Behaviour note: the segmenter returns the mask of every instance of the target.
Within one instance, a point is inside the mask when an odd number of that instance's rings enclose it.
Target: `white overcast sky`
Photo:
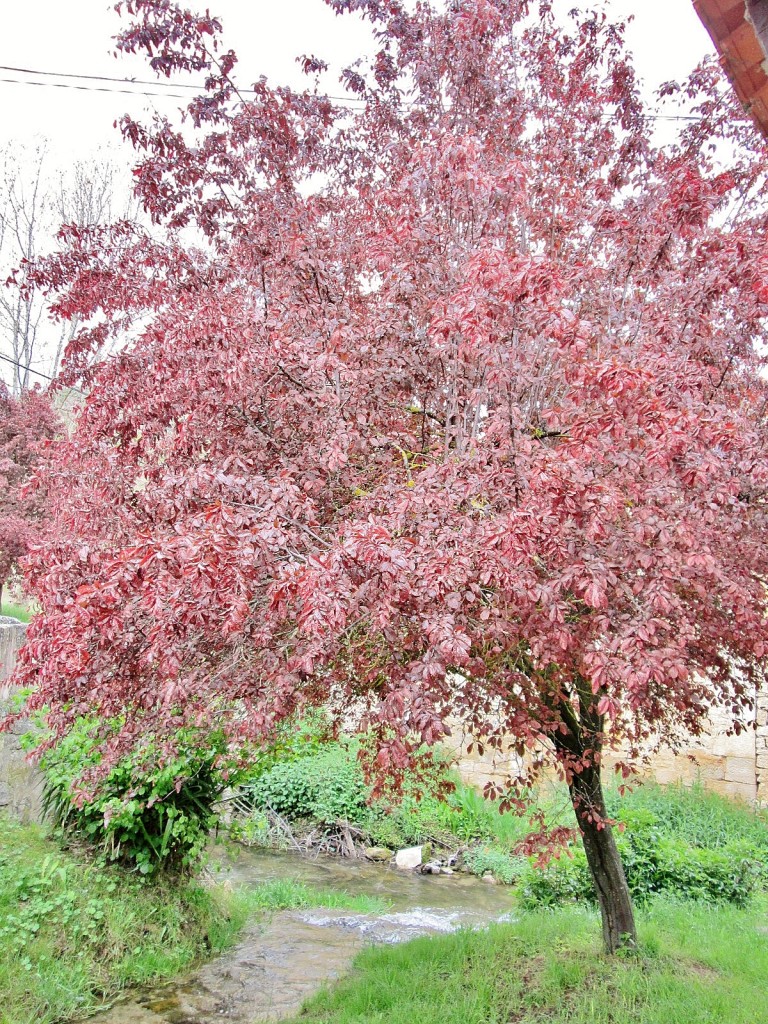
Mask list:
[[[298,84],[302,79],[294,58],[309,51],[328,60],[336,72],[355,56],[370,49],[368,30],[356,17],[336,17],[321,0],[207,0],[211,11],[223,20],[225,42],[237,51],[240,60],[239,81],[245,85],[264,73],[275,84]],[[121,23],[106,0],[1,0],[3,28],[0,37],[0,65],[50,72],[150,79],[154,76],[142,59],[113,58],[111,38]],[[49,79],[0,70],[0,79],[16,78],[50,83],[42,86],[0,81],[0,146],[8,142],[32,145],[37,137],[49,139],[58,160],[86,157],[107,146],[119,163],[121,142],[112,122],[125,112],[137,115],[153,104],[170,114],[181,102],[171,97],[132,97],[113,92],[86,91],[53,87]],[[617,16],[635,15],[628,35],[639,72],[650,90],[667,79],[684,77],[713,47],[689,0],[602,0],[583,4],[573,0],[567,6],[590,8],[604,5]],[[329,91],[339,91],[336,75],[325,83]],[[107,83],[92,82],[94,88]]]

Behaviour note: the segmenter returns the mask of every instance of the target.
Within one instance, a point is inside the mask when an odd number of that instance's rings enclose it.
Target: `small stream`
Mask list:
[[[363,861],[326,858],[308,859],[295,854],[243,849],[234,860],[220,860],[221,874],[235,885],[254,885],[277,878],[297,879],[312,887],[380,897],[392,906],[385,914],[370,914],[322,909],[281,912],[252,920],[237,946],[180,981],[143,992],[90,1019],[93,1024],[211,1024],[222,1021],[243,1024],[277,1020],[296,1014],[302,1003],[321,986],[345,973],[358,950],[367,943],[396,943],[421,935],[450,932],[462,927],[480,927],[508,917],[513,907],[510,891],[465,874],[421,875]]]

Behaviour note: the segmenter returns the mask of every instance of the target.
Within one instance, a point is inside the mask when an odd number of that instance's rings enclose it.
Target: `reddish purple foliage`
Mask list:
[[[32,478],[40,460],[45,443],[56,435],[61,425],[47,394],[39,390],[32,390],[17,398],[11,395],[4,384],[0,381],[0,590],[19,560],[39,537],[40,521],[44,512],[44,493],[34,485]]]
[[[256,95],[242,101],[210,43],[218,27],[162,0],[141,0],[119,46],[147,50],[161,72],[192,68],[209,73],[208,92],[190,103],[188,125],[122,123],[137,149],[136,190],[154,220],[170,229],[193,224],[207,239],[197,250],[126,225],[71,231],[64,253],[38,265],[31,280],[54,295],[59,313],[86,323],[67,353],[72,377],[92,349],[139,321],[139,338],[88,377],[92,390],[71,439],[58,446],[48,479],[56,510],[56,537],[34,556],[29,580],[44,612],[32,627],[18,676],[61,730],[82,712],[127,715],[120,747],[148,729],[170,736],[180,723],[226,713],[233,734],[258,739],[299,706],[323,703],[379,732],[378,770],[398,774],[418,744],[440,742],[452,714],[468,720],[481,744],[493,747],[512,734],[532,769],[553,762],[572,784],[598,769],[603,747],[624,740],[626,772],[649,739],[699,727],[714,701],[745,721],[766,643],[766,386],[762,375],[767,307],[765,150],[713,68],[702,67],[684,89],[701,118],[686,125],[675,145],[655,150],[619,27],[591,13],[558,28],[545,2],[530,15],[523,0],[466,0],[439,14],[420,4],[413,15],[396,0],[332,3],[337,10],[359,9],[374,25],[379,53],[344,76],[364,105],[351,113],[318,96],[255,84]],[[581,821],[602,825],[598,798]],[[715,159],[726,145],[728,171]]]

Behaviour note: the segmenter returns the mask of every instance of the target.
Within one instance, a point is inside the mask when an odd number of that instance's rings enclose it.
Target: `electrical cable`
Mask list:
[[[0,359],[20,369],[25,370],[50,381],[54,381],[56,378],[35,369],[18,361],[12,359],[0,353]]]
[[[121,78],[86,74],[57,72],[10,66],[0,65],[0,71],[42,77],[66,78],[78,80],[113,83],[124,86],[143,85],[165,91],[157,92],[148,92],[132,89],[118,89],[106,87],[92,87],[62,83],[40,82],[5,78],[0,78],[0,82],[78,89],[82,91],[96,91],[122,93],[132,95],[161,96],[166,95],[187,100],[187,95],[167,91],[176,88],[195,90],[199,93],[205,92],[205,85],[201,83],[170,83],[132,78]],[[328,96],[324,98],[343,103],[364,103],[352,97]],[[256,90],[245,88],[237,88],[240,94],[256,95]]]
[[[205,85],[201,83],[168,83],[156,81],[74,73],[57,72],[18,67],[0,65],[0,72],[7,72],[45,77],[74,79],[80,81],[103,82],[126,86],[138,85],[151,86],[155,91],[150,92],[143,90],[128,88],[115,88],[111,86],[92,86],[58,82],[39,82],[28,80],[0,77],[2,83],[73,89],[80,91],[88,91],[152,97],[166,97],[187,100],[189,95],[169,91],[178,88],[195,90],[199,93],[205,92]],[[681,114],[676,115],[656,114],[647,114],[648,120],[667,121],[698,121],[703,120],[702,116]],[[350,105],[364,105],[365,101],[349,97],[326,95],[329,100]],[[254,89],[238,88],[238,94],[257,95]]]
[[[23,369],[33,374],[54,383],[57,378],[51,376],[10,358],[0,353],[0,359],[20,369]],[[75,392],[86,398],[85,392],[74,386],[66,386],[69,392]]]

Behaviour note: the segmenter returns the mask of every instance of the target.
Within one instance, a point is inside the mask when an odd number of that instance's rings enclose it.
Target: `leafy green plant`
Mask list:
[[[621,796],[615,792],[609,793],[608,810],[612,816],[625,823],[628,831],[653,826],[662,834],[685,840],[693,846],[714,849],[745,841],[762,852],[763,859],[768,863],[768,810],[754,808],[706,790],[699,784],[687,787],[681,785],[663,786],[646,782]]]
[[[229,824],[229,838],[246,846],[258,846],[265,847],[273,844],[273,834],[268,817],[263,812],[253,808],[246,815],[242,815],[236,818]]]
[[[163,760],[152,743],[145,744],[121,759],[100,784],[92,799],[80,802],[76,788],[84,772],[100,762],[96,722],[82,718],[64,739],[42,757],[44,815],[58,827],[101,849],[108,860],[126,864],[147,875],[161,869],[176,872],[190,870],[201,858],[210,832],[218,819],[215,806],[226,784],[219,762],[227,750],[221,733],[186,730],[176,737],[176,754],[169,760]]]
[[[245,787],[245,795],[254,807],[271,810],[289,819],[309,819],[325,823],[341,820],[356,821],[366,818],[368,791],[361,769],[350,749],[332,741],[321,749],[294,759],[277,763]]]
[[[549,908],[572,902],[582,903],[593,902],[595,898],[593,884],[584,853],[579,847],[567,849],[559,859],[551,862],[546,868],[540,869],[529,865],[521,875],[519,892],[522,906],[528,909],[544,907]]]
[[[152,983],[180,972],[202,957],[230,945],[251,910],[249,895],[224,886],[201,886],[188,880],[164,877],[160,886],[114,865],[104,865],[78,852],[64,850],[38,826],[26,825],[0,814],[0,1020],[5,1024],[41,1023],[80,1018],[127,985]]]
[[[649,828],[623,833],[617,839],[630,890],[634,899],[641,903],[660,893],[715,903],[745,904],[755,889],[760,875],[760,867],[755,848],[746,843],[736,843],[717,849],[709,849],[693,846],[684,839],[672,839],[662,835],[655,829]],[[542,870],[529,867],[522,875],[520,892],[522,904],[529,909],[536,907],[551,907],[568,902],[593,902],[595,897],[591,878],[583,851],[577,846]]]
[[[262,776],[266,774],[278,764],[283,764],[320,753],[334,743],[327,717],[322,709],[312,708],[279,724],[269,742],[259,749],[253,751],[249,764],[238,773],[238,781],[246,790]]]

